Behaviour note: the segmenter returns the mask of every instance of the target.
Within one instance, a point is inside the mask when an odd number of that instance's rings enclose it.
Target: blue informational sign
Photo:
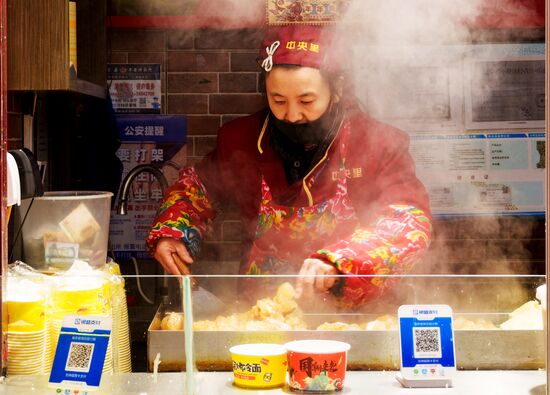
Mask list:
[[[425,384],[432,384],[437,387],[442,382],[446,384],[456,370],[452,322],[452,309],[446,305],[405,305],[400,307],[398,312],[401,356],[401,376],[409,382],[416,380]]]
[[[186,165],[187,157],[187,118],[183,115],[125,115],[116,115],[119,137],[121,144],[116,154],[123,165],[123,179],[134,167],[141,165],[152,165],[161,171],[169,185],[173,184],[178,178],[180,169]],[[147,252],[145,241],[154,219],[156,212],[162,201],[164,192],[161,183],[151,173],[141,172],[131,184],[126,216],[117,214],[117,206],[111,213],[109,232],[110,245],[112,254],[117,261],[122,261],[134,258],[138,260],[150,260],[151,256]]]
[[[63,391],[86,389],[95,389],[99,387],[111,332],[112,322],[112,317],[66,315],[60,333],[49,381],[50,387]]]
[[[124,142],[135,142],[144,143],[148,142],[185,144],[187,141],[187,118],[182,115],[116,115],[116,121],[120,140]]]

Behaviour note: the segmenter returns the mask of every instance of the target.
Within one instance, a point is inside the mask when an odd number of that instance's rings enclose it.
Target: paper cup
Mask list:
[[[45,302],[42,298],[41,300],[27,301],[7,300],[8,329],[9,332],[32,332],[43,331],[45,328]]]
[[[242,344],[230,348],[232,360],[234,376],[234,381],[237,386],[248,388],[272,388],[284,385],[287,368],[287,351],[282,345],[272,344]]]
[[[329,340],[301,340],[287,343],[283,346],[288,350],[289,374],[289,386],[291,390],[323,393],[342,390],[345,378],[347,359],[347,352],[350,348],[350,344],[342,342]]]
[[[61,313],[62,318],[65,314],[78,314],[85,315],[102,314],[106,310],[108,303],[105,292],[105,288],[102,284],[101,287],[89,289],[59,289],[54,291],[54,308],[56,313]]]

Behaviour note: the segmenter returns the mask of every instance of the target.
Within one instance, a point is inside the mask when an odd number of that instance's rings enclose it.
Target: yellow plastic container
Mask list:
[[[284,385],[285,381],[288,362],[287,361],[287,351],[282,345],[261,343],[259,344],[245,344],[234,346],[230,348],[234,375],[234,381],[235,385],[246,388],[262,389],[278,387]]]
[[[8,327],[8,332],[34,332],[43,331],[45,328],[45,302],[43,298],[39,300],[24,301],[8,300],[7,303]]]

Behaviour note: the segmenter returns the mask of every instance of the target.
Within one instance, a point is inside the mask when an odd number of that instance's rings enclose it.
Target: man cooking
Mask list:
[[[329,30],[316,26],[293,25],[268,29],[260,51],[268,107],[258,113],[229,122],[221,127],[215,149],[195,166],[182,169],[177,182],[167,191],[147,240],[150,251],[168,273],[187,274],[194,258],[199,254],[201,242],[220,205],[232,203],[237,207],[244,225],[243,254],[240,269],[241,274],[301,274],[296,284],[297,295],[304,298],[331,293],[343,307],[356,307],[383,293],[392,285],[385,277],[361,277],[356,275],[405,274],[411,270],[429,246],[431,234],[431,220],[427,191],[416,177],[414,163],[408,151],[408,135],[375,120],[362,112],[356,99],[347,91],[342,69],[347,60],[338,56],[330,46],[334,39]]]

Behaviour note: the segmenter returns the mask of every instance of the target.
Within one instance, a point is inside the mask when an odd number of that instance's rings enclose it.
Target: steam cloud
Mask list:
[[[474,20],[483,13],[483,0],[351,0],[341,25],[336,28],[337,36],[336,45],[353,50],[353,56],[349,59],[343,59],[354,73],[353,83],[356,94],[365,103],[367,111],[375,113],[391,109],[389,118],[397,122],[403,118],[413,118],[421,114],[429,114],[449,119],[451,115],[448,108],[433,108],[429,100],[424,108],[421,97],[401,97],[405,88],[423,75],[417,73],[419,60],[425,69],[442,60],[447,63],[460,63],[460,59],[451,52],[441,54],[441,47],[467,44],[471,36],[466,22]],[[463,285],[461,293],[455,293],[459,287],[453,278],[436,287],[434,280],[427,279],[423,287],[421,280],[414,280],[395,288],[397,293],[400,289],[403,293],[394,297],[402,302],[417,303],[436,300],[450,303],[455,307],[479,309],[479,300],[470,298],[479,288],[477,283],[466,284],[467,280],[460,281]],[[449,265],[450,260],[456,262],[456,251],[444,246],[440,246],[428,262],[422,262],[418,265],[419,273],[434,274],[517,273],[519,269],[513,261],[505,258],[510,251],[502,252],[502,260],[480,267],[479,260],[464,261],[459,264]],[[201,15],[220,21],[224,29],[231,29],[251,25],[261,19],[265,12],[265,0],[218,0],[214,1],[201,1]],[[523,298],[524,285],[509,282],[506,293],[516,303]],[[503,221],[496,219],[483,221],[489,233],[500,234]],[[246,31],[230,30],[226,34],[238,34],[242,40],[248,40]],[[433,100],[433,96],[442,85],[424,93],[426,97]],[[529,253],[520,246],[515,256],[527,257]],[[485,287],[499,293],[503,288],[494,281],[494,287]],[[232,275],[234,269],[224,265],[224,272]],[[387,312],[387,305],[380,305],[380,312]],[[410,296],[412,291],[419,293],[412,300]],[[415,100],[416,110],[408,105]],[[446,89],[451,89],[452,81],[444,80],[449,84]],[[495,294],[487,296],[494,300]],[[470,297],[464,300],[464,293]]]
[[[461,52],[454,49],[471,43],[472,36],[468,26],[486,11],[481,0],[456,1],[450,0],[386,0],[353,0],[350,4],[342,24],[337,29],[336,45],[345,48],[352,47],[351,66],[354,92],[369,113],[410,132],[427,133],[431,128],[421,129],[426,125],[438,118],[446,122],[447,126],[435,125],[435,129],[448,130],[456,134],[465,133],[463,123],[447,122],[461,117],[451,113],[451,108],[439,104],[456,94],[462,95],[460,84],[453,86],[460,72]],[[497,241],[512,221],[495,216],[469,222],[457,221],[455,226],[450,220],[445,229],[436,229],[437,245],[433,245],[425,260],[416,267],[418,274],[528,274],[531,269],[525,263],[532,255],[520,240],[505,246]],[[423,279],[405,280],[393,290],[393,298],[410,303],[424,303],[435,300],[451,305],[460,311],[504,311],[514,308],[534,295],[532,285],[528,281],[511,278],[504,280],[492,279],[462,280],[457,278]],[[515,220],[514,225],[520,225],[525,229],[514,229],[528,239],[532,233],[533,222]],[[435,66],[445,64],[449,71],[448,76],[438,75]],[[445,241],[457,238],[461,233],[458,249]],[[468,234],[473,230],[479,240],[470,240]],[[368,309],[378,309],[376,300]],[[438,156],[436,148],[432,154]]]
[[[467,32],[464,22],[476,18],[481,12],[481,0],[473,0],[456,2],[452,0],[410,0],[406,1],[394,0],[383,1],[371,0],[356,0],[351,2],[343,22],[343,26],[353,26],[352,30],[370,44],[397,44],[401,45],[418,44],[434,44],[446,42],[454,42],[464,39]]]

